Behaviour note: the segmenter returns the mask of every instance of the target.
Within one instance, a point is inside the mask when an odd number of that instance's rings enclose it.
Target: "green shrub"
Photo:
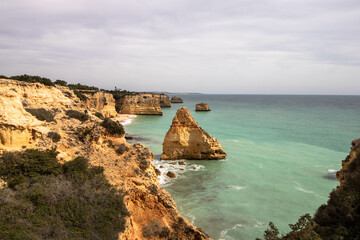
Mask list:
[[[122,194],[110,185],[104,176],[102,167],[90,167],[87,159],[79,157],[61,166],[56,160],[56,154],[52,151],[42,152],[35,150],[28,150],[23,153],[8,153],[0,157],[0,177],[7,180],[17,176],[23,176],[23,182],[12,189],[8,188],[0,189],[0,239],[13,239],[17,240],[28,239],[118,239],[118,234],[125,229],[125,216],[128,214],[124,205]],[[11,169],[5,172],[4,169]]]
[[[70,89],[77,90],[88,90],[99,91],[99,88],[92,86],[83,85],[79,83],[77,84],[68,84],[68,86]]]
[[[111,133],[112,134],[116,134],[125,135],[125,131],[122,125],[123,124],[118,123],[114,121],[109,118],[105,118],[105,120],[101,123],[101,127],[102,126],[107,129],[107,131]]]
[[[32,115],[35,116],[38,120],[43,121],[52,122],[56,122],[54,118],[54,115],[49,111],[43,108],[37,109],[26,108],[24,109]]]
[[[0,75],[0,79],[8,79],[8,77],[4,75]]]
[[[59,142],[61,138],[60,134],[59,134],[56,132],[49,132],[47,136],[52,139],[52,141],[56,143],[57,142]]]
[[[11,76],[10,79],[32,83],[36,83],[35,82],[41,83],[47,86],[54,86],[54,84],[50,79],[41,77],[39,76],[34,76],[23,74],[25,75]]]
[[[89,116],[88,115],[75,110],[68,110],[67,109],[66,114],[68,117],[77,119],[83,122],[84,121],[88,120],[89,118]]]
[[[67,82],[63,80],[56,80],[54,83],[61,86],[67,86]]]
[[[104,120],[105,119],[102,113],[98,112],[97,113],[96,111],[95,116],[102,120]]]
[[[94,129],[95,126],[91,128],[87,128],[81,129],[81,132],[80,130],[78,136],[81,141],[84,142],[87,135],[91,133],[90,132]]]
[[[36,178],[41,175],[47,175],[58,174],[62,171],[61,168],[61,164],[57,160],[55,151],[51,150],[42,152],[38,150],[28,149],[23,152],[19,153],[6,153],[1,157],[0,166],[0,175],[4,180],[8,182],[9,187],[13,188],[17,185],[22,183],[32,178]]]
[[[74,94],[82,101],[85,102],[88,98],[82,93],[78,91],[74,90]]]

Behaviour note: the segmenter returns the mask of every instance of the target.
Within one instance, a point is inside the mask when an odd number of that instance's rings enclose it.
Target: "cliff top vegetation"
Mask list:
[[[123,231],[125,227],[124,219],[127,214],[123,201],[122,193],[109,184],[104,175],[102,167],[91,167],[86,158],[78,157],[62,165],[56,159],[57,152],[52,151],[27,150],[19,153],[6,153],[0,157],[0,177],[7,182],[8,187],[0,189],[0,239],[117,239],[119,232]]]

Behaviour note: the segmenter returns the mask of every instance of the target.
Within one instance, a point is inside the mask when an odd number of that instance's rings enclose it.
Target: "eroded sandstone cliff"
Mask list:
[[[169,96],[165,94],[154,94],[155,97],[159,99],[160,105],[160,107],[171,107],[171,102]]]
[[[162,113],[160,103],[160,98],[159,94],[147,93],[138,93],[140,94],[127,95],[122,98],[118,99],[116,103],[117,105],[117,109],[119,109],[119,113],[125,114],[144,115],[162,115]]]
[[[124,195],[124,201],[130,214],[127,218],[125,231],[119,235],[119,239],[210,239],[207,235],[195,227],[191,225],[189,221],[181,216],[177,210],[175,203],[169,194],[159,185],[154,165],[152,163],[154,157],[149,149],[139,144],[132,145],[127,143],[123,135],[115,134],[103,127],[99,118],[91,115],[86,121],[81,121],[75,118],[71,118],[65,113],[69,110],[82,112],[86,109],[73,94],[71,90],[64,87],[60,89],[56,87],[46,87],[41,84],[24,83],[11,80],[0,80],[0,125],[1,149],[6,151],[19,150],[25,148],[54,149],[60,153],[56,156],[60,162],[66,162],[78,156],[85,156],[92,165],[103,166],[109,182],[122,191]],[[38,108],[43,108],[50,112],[54,115],[54,122],[40,121],[24,109],[25,107]],[[152,232],[152,235],[146,235],[146,230],[154,226],[158,227],[160,231]],[[58,139],[52,138],[50,132],[58,134]]]
[[[186,107],[182,107],[177,111],[176,115],[173,120],[170,128],[165,137],[163,144],[163,152],[160,158],[164,160],[181,159],[196,159],[200,160],[209,159],[224,159],[226,156],[226,152],[222,148],[220,144],[217,139],[211,136],[199,126],[197,122],[192,118],[190,111]]]
[[[40,109],[38,108],[50,109],[54,114],[59,113],[67,109],[80,107],[80,105],[75,102],[76,97],[70,92],[68,96],[64,95],[61,90],[55,87],[48,86],[38,83],[26,83],[14,80],[0,79],[0,150],[5,147],[15,149],[31,146],[35,146],[55,124],[55,122],[46,122],[40,121],[27,111],[24,109]]]
[[[115,109],[115,100],[112,95],[112,94],[101,91],[100,91],[93,94],[88,93],[84,94],[87,98],[86,103],[85,101],[86,108],[93,112],[93,113],[98,112],[102,113],[105,118],[117,117],[117,113]]]

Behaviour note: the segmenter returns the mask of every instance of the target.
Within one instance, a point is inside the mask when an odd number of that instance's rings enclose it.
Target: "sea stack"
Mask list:
[[[210,109],[207,103],[201,102],[203,103],[200,103],[196,104],[195,110],[198,111],[210,111]]]
[[[183,103],[183,99],[179,97],[175,96],[171,98],[171,103]]]
[[[161,156],[161,160],[189,159],[190,160],[215,160],[224,159],[226,156],[226,152],[222,148],[220,144],[215,137],[210,136],[207,132],[203,130],[193,118],[188,108],[183,107],[178,110],[170,128],[165,137],[163,144],[163,152]]]

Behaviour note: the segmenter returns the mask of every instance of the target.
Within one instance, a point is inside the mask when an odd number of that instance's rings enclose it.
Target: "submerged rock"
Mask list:
[[[171,98],[171,103],[183,103],[183,99],[179,97],[175,96]]]
[[[167,160],[182,159],[205,160],[214,160],[223,159],[226,157],[226,153],[221,146],[217,139],[211,136],[199,126],[197,122],[192,117],[189,109],[183,107],[178,110],[170,128],[165,137],[163,144],[163,152],[160,159]]]
[[[196,104],[196,106],[195,110],[198,111],[210,111],[210,109],[207,103],[201,102],[203,103]]]

